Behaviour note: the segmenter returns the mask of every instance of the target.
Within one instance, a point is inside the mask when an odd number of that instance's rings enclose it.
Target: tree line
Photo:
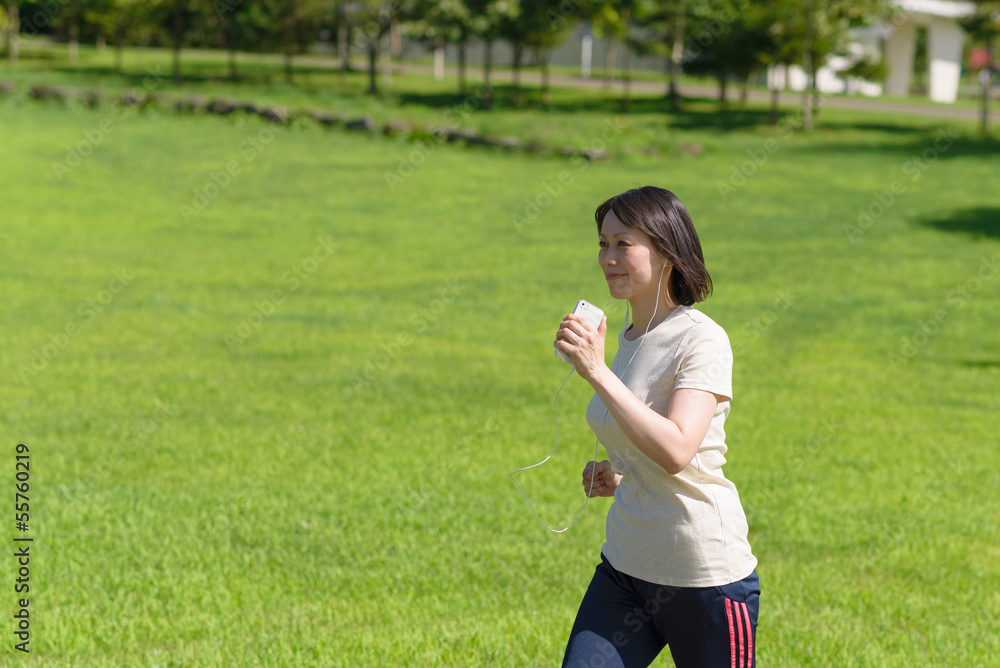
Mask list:
[[[813,83],[803,99],[816,107],[815,74],[830,54],[845,52],[849,29],[867,25],[897,26],[907,19],[906,10],[888,0],[273,0],[1,0],[0,29],[6,32],[8,57],[17,58],[18,35],[46,34],[67,42],[71,61],[81,41],[114,46],[116,70],[121,71],[121,52],[125,45],[167,46],[173,49],[173,77],[181,79],[181,49],[192,47],[227,49],[230,78],[238,78],[237,51],[283,53],[287,78],[293,77],[293,58],[308,52],[321,36],[336,45],[344,72],[349,68],[351,54],[365,54],[368,63],[370,92],[377,91],[376,69],[390,35],[404,34],[433,48],[451,45],[457,48],[460,92],[465,92],[465,51],[473,41],[485,45],[484,81],[489,87],[494,44],[502,40],[513,49],[514,91],[519,92],[519,72],[528,56],[542,68],[542,96],[547,96],[549,55],[581,21],[588,23],[594,37],[627,46],[623,53],[662,57],[667,75],[669,99],[679,106],[678,78],[681,72],[714,75],[720,83],[720,100],[725,101],[729,82],[746,82],[771,65],[801,65]],[[980,1],[977,16],[964,25],[974,38],[989,45],[1000,32],[1000,3]],[[858,62],[849,74],[878,79],[878,57]]]

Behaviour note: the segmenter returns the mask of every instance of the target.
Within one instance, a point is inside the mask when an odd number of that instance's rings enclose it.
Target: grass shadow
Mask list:
[[[860,154],[868,153],[893,154],[919,160],[927,164],[959,157],[1000,155],[1000,138],[956,134],[949,125],[923,126],[895,126],[879,124],[851,124],[839,123],[822,126],[833,131],[870,131],[878,133],[891,133],[904,139],[900,141],[874,141],[866,144],[863,139],[852,141],[822,141],[812,142],[803,149],[810,152]]]
[[[510,84],[493,84],[490,110],[521,111],[554,111],[565,112],[584,111],[611,114],[634,113],[656,113],[670,110],[666,99],[644,96],[633,98],[626,102],[620,94],[573,91],[571,95],[561,89],[553,88],[548,100],[544,99],[540,87],[531,85],[522,85],[519,92]],[[417,91],[395,92],[401,103],[434,108],[444,108],[462,104],[474,108],[484,108],[479,104],[485,96],[481,83],[470,80],[463,95],[456,89],[449,91],[421,92]]]
[[[922,225],[946,232],[952,232],[968,234],[976,238],[1000,238],[1000,207],[978,207],[957,211],[942,217],[930,218],[917,221]]]
[[[967,368],[984,369],[1000,368],[1000,360],[960,360],[960,365]]]
[[[895,124],[881,122],[859,122],[825,121],[821,119],[817,119],[817,127],[822,129],[839,130],[851,130],[881,132],[900,135],[927,134],[929,128],[919,125]]]
[[[149,76],[149,72],[137,72],[130,70],[125,70],[117,73],[112,66],[95,65],[87,66],[51,66],[51,70],[63,74],[75,76],[91,77],[98,80],[114,79],[118,83],[130,86],[140,86]],[[202,84],[212,81],[218,81],[220,77],[213,77],[206,74],[199,74],[189,71],[185,72],[182,68],[182,84]],[[164,79],[172,81],[172,73],[166,69],[159,69],[156,74]]]
[[[252,88],[262,85],[278,85],[296,88],[307,88],[313,85],[308,81],[313,77],[333,78],[339,76],[338,70],[306,65],[295,65],[293,81],[287,81],[283,64],[238,63],[236,80],[231,78],[227,69],[216,64],[204,64],[196,60],[181,63],[181,80],[179,84],[174,84],[171,66],[159,66],[155,73],[172,85],[222,84]],[[149,77],[150,71],[137,71],[129,67],[117,73],[111,65],[88,65],[84,66],[54,65],[48,68],[63,75],[89,78],[100,81],[114,80],[116,84],[135,86],[143,84]],[[355,70],[349,73],[356,79],[359,75]]]
[[[549,101],[544,100],[539,87],[521,86],[520,99],[512,84],[498,84],[493,87],[490,110],[517,111],[592,112],[610,115],[661,114],[666,125],[676,130],[741,130],[769,124],[769,111],[762,109],[741,109],[734,105],[721,110],[716,99],[690,97],[682,99],[681,109],[673,109],[668,97],[643,95],[626,100],[618,93],[593,92],[581,94],[577,90],[572,96],[554,89]],[[481,87],[470,85],[465,96],[456,91],[419,92],[409,91],[395,93],[400,103],[431,108],[446,108],[463,104],[472,109],[486,109],[482,104]]]

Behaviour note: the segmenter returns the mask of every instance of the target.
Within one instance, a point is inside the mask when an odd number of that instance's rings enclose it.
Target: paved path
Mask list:
[[[978,108],[973,109],[942,104],[922,104],[863,97],[850,97],[842,95],[831,95],[826,97],[821,106],[944,118],[979,119],[980,112]],[[605,85],[603,79],[590,79],[561,75],[550,75],[550,85],[560,87],[601,88]],[[718,98],[718,87],[710,85],[685,84],[680,87],[681,96]],[[632,91],[638,93],[666,93],[666,82],[633,81],[629,84]],[[779,96],[779,104],[786,106],[798,106],[801,101],[801,93],[783,91]],[[522,84],[541,85],[541,74],[533,71],[521,73]],[[749,100],[756,102],[770,102],[770,91],[750,90],[748,96]],[[497,81],[510,82],[514,78],[509,70],[499,70],[492,73],[492,78]],[[404,71],[432,74],[432,67],[412,64],[404,67]],[[482,78],[480,67],[469,68],[467,75],[471,86]],[[993,100],[991,117],[996,124],[1000,124],[1000,100]],[[740,92],[738,84],[727,88],[727,100],[739,101]],[[612,86],[613,90],[623,91],[624,82],[616,79]],[[446,77],[457,79],[457,70],[447,68]],[[400,66],[393,66],[394,71],[400,71]]]

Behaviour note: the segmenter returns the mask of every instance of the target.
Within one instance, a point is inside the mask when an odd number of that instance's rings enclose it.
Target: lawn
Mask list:
[[[562,141],[592,142],[610,122],[641,129],[616,135],[610,160],[593,163],[431,144],[416,161],[412,142],[329,131],[305,121],[273,129],[258,118],[131,111],[67,173],[54,168],[112,113],[0,96],[0,181],[3,185],[0,358],[8,380],[0,389],[12,487],[15,444],[28,444],[31,458],[31,654],[14,652],[14,560],[2,559],[8,631],[4,665],[139,666],[550,666],[558,663],[580,598],[598,560],[608,499],[593,500],[574,529],[556,536],[540,527],[507,474],[546,456],[555,440],[552,399],[567,370],[551,353],[556,324],[580,297],[605,308],[617,333],[625,310],[610,300],[596,264],[594,206],[611,194],[646,183],[669,187],[686,203],[700,232],[717,292],[702,308],[728,330],[736,355],[727,472],[742,492],[763,589],[758,645],[762,666],[999,666],[1000,434],[1000,211],[998,146],[974,139],[972,125],[825,110],[813,135],[760,125],[763,109],[725,116],[696,107],[674,117],[643,108],[622,115],[596,95],[581,95],[578,109],[476,112],[475,123],[546,133],[574,118],[577,130],[554,130]],[[550,464],[519,477],[544,520],[565,525],[583,504],[578,475],[595,444],[582,418],[588,387],[573,377],[560,397],[560,447]],[[641,152],[659,134],[704,147],[702,154]],[[437,119],[447,107],[412,103],[413,114]],[[240,97],[266,97],[274,92],[247,84]],[[30,75],[0,71],[25,84]]]

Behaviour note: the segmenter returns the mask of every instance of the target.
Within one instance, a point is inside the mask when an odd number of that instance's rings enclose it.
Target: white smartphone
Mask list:
[[[604,316],[603,310],[584,300],[579,300],[573,311],[574,314],[580,315],[593,325],[595,329],[599,328]],[[555,353],[556,357],[565,362],[571,363],[571,359],[562,351],[556,348]]]

